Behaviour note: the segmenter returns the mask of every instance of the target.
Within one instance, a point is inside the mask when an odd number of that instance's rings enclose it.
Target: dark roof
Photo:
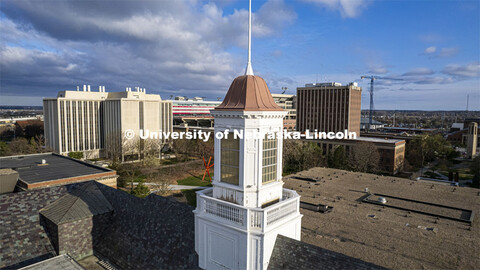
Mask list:
[[[67,157],[50,153],[45,154],[38,154],[18,156],[6,157],[0,158],[0,169],[6,168],[10,168],[18,171],[21,180],[29,184],[37,183],[54,180],[74,177],[101,173],[110,172],[111,170],[105,168],[99,167],[77,160]],[[46,165],[41,164],[43,158],[46,160]]]
[[[244,76],[240,76],[234,79],[222,103],[214,109],[217,110],[227,110],[250,111],[283,111],[283,109],[277,105],[273,99],[266,83],[260,76],[245,75]]]
[[[387,269],[382,267],[348,256],[299,241],[278,234],[269,264],[268,269],[321,269]]]
[[[0,195],[0,268],[7,267],[16,268],[40,261],[55,255],[54,250],[47,235],[39,221],[39,210],[47,205],[52,203],[58,199],[66,193],[68,187],[64,186],[53,187],[16,193],[11,193]]]
[[[68,255],[64,254],[65,255],[59,255],[55,257],[36,263],[20,269],[21,270],[31,270],[29,269],[36,270],[84,270],[84,269],[81,265]]]
[[[94,182],[88,182],[77,189],[75,189],[65,195],[53,203],[49,205],[40,211],[41,214],[57,225],[82,219],[96,215],[106,213],[112,211],[113,208]]]
[[[111,188],[102,184],[96,183],[99,188],[114,208],[113,222],[103,234],[96,251],[105,256],[119,267],[127,269],[198,269],[198,258],[195,248],[194,220],[193,207],[153,194],[143,199],[135,197],[125,192]]]
[[[95,181],[87,182],[0,195],[0,267],[16,268],[32,264],[55,256],[56,254],[44,228],[40,225],[39,212],[48,215],[53,219],[63,221],[70,218],[70,212],[76,218],[113,209],[113,215],[100,237],[94,240],[95,251],[107,258],[112,262],[125,269],[198,269],[198,258],[194,246],[194,222],[193,207],[153,194],[144,199],[138,198],[123,191],[109,187]],[[100,206],[104,202],[106,207]],[[61,203],[67,204],[64,208]]]

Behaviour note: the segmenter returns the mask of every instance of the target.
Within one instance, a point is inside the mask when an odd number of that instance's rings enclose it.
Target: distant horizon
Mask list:
[[[461,110],[462,109],[456,110],[434,110],[414,109],[374,109],[374,111],[417,111],[422,112],[420,111],[431,112],[472,112],[476,113],[476,112],[480,113],[480,110],[470,110],[466,111],[465,109]],[[4,109],[4,107],[38,107],[43,108],[43,105],[0,105],[0,109]],[[362,108],[361,111],[363,112],[367,112],[370,110],[367,108]],[[211,100],[205,99],[208,101],[217,101],[215,100]],[[173,100],[171,99],[165,99],[161,98],[164,100]]]

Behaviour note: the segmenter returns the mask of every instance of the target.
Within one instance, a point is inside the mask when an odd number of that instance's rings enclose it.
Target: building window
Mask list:
[[[239,139],[235,139],[233,136],[229,136],[221,140],[221,182],[230,183],[228,184],[238,185],[239,183]]]
[[[277,170],[277,139],[269,139],[268,140],[266,136],[263,140],[263,145],[262,168],[262,183],[267,183],[276,180]]]

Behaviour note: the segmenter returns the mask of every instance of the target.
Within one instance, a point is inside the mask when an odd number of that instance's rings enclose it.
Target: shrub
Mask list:
[[[140,181],[137,186],[131,191],[131,194],[141,198],[144,198],[150,194],[150,189],[145,185],[143,181]]]
[[[83,152],[70,152],[69,151],[68,156],[75,159],[82,159],[84,156]]]

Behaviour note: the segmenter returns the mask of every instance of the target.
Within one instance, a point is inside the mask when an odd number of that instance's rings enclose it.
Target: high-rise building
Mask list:
[[[272,94],[273,99],[277,105],[288,112],[288,113],[283,120],[284,125],[284,129],[289,130],[287,131],[292,131],[296,129],[296,100],[297,100],[295,95],[285,94]]]
[[[45,139],[47,147],[60,154],[66,155],[70,152],[83,152],[85,157],[92,158],[109,156],[114,153],[123,156],[127,154],[124,142],[128,139],[138,139],[141,129],[152,131],[172,131],[172,101],[163,101],[159,95],[151,94],[146,94],[144,89],[138,87],[133,91],[128,87],[125,92],[106,92],[104,87],[100,85],[98,93],[90,91],[90,86],[84,86],[82,91],[74,91],[68,90],[59,92],[56,98],[44,98]]]
[[[355,83],[351,83],[343,87],[340,83],[317,83],[313,84],[306,84],[305,87],[297,87],[297,130],[302,132],[308,129],[311,131],[317,130],[323,132],[342,132],[347,129],[350,132],[356,132],[357,136],[360,136],[361,97],[362,89]]]

